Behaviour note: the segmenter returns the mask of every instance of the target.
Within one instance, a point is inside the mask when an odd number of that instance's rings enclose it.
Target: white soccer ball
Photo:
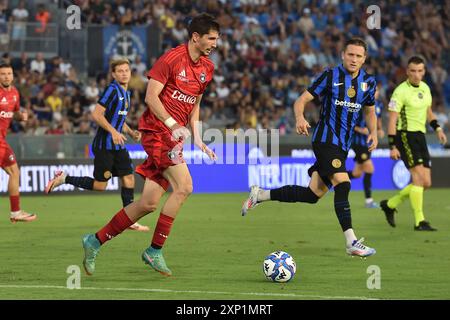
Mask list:
[[[283,251],[275,251],[266,257],[263,263],[263,271],[266,278],[267,279],[274,282],[287,282],[291,280],[294,276],[296,272],[296,264],[293,258],[287,253]]]

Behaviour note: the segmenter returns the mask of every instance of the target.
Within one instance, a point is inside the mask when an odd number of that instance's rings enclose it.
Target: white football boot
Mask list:
[[[245,216],[247,213],[247,211],[254,208],[259,204],[257,200],[258,198],[258,194],[261,189],[257,186],[255,185],[251,187],[250,193],[248,198],[244,201],[241,211],[242,216]]]

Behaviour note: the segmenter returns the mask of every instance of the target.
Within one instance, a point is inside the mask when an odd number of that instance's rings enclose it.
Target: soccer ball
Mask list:
[[[287,282],[291,280],[294,276],[296,272],[296,264],[293,258],[287,253],[283,251],[275,251],[266,257],[263,263],[263,271],[266,278],[271,281],[276,282]]]

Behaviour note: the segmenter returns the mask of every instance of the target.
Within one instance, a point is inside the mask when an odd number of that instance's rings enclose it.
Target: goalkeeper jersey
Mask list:
[[[419,85],[417,86],[412,85],[407,79],[395,88],[388,106],[388,110],[399,113],[399,116],[397,124],[397,130],[426,133],[427,108],[432,105],[432,98],[430,88],[425,82],[421,81]]]

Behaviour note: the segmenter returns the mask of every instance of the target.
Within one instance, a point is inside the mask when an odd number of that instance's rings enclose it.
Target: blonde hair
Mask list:
[[[121,58],[119,59],[111,60],[110,65],[111,72],[115,72],[115,68],[120,65],[127,64],[130,66],[130,61],[126,58]]]

